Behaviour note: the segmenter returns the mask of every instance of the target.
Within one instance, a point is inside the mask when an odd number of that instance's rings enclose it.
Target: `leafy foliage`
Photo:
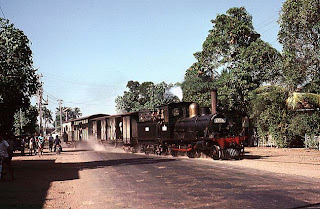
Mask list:
[[[154,107],[173,102],[179,102],[179,98],[165,91],[175,85],[171,84],[167,84],[164,82],[157,84],[152,83],[154,82],[144,82],[140,84],[138,81],[128,81],[127,85],[128,91],[124,91],[123,96],[118,96],[115,101],[116,103],[117,112],[122,113],[138,111],[142,109],[153,109]]]
[[[295,110],[303,108],[315,108],[320,107],[320,96],[319,94],[307,93],[303,93],[293,92],[286,100],[289,109]]]
[[[287,111],[286,104],[284,100],[287,96],[288,92],[283,88],[275,86],[270,86],[266,87],[262,87],[257,89],[250,94],[251,98],[251,107],[250,116],[253,120],[258,130],[258,134],[260,138],[264,141],[268,141],[270,135],[273,139],[272,143],[280,147],[284,147],[288,146],[288,140],[286,137],[287,134],[288,118],[290,118],[290,112]]]
[[[19,29],[15,28],[13,24],[9,24],[10,21],[0,18],[0,132],[3,134],[11,132],[13,128],[14,115],[17,110],[22,107],[28,107],[30,103],[30,97],[35,94],[40,84],[38,83],[37,79],[36,70],[33,69],[32,52],[30,48],[30,43],[26,35]]]
[[[14,134],[17,136],[21,134],[24,135],[31,135],[39,131],[38,128],[37,124],[37,120],[38,112],[36,106],[30,105],[30,106],[21,110],[21,119],[20,116],[20,110],[17,111],[14,115]],[[22,131],[21,128],[21,124],[22,126]]]
[[[209,90],[215,87],[218,89],[218,97],[220,108],[224,111],[236,113],[239,115],[244,115],[248,114],[249,102],[249,93],[260,86],[265,82],[269,82],[276,83],[281,71],[281,56],[279,52],[260,39],[260,35],[254,30],[252,23],[252,18],[247,12],[244,7],[238,8],[231,8],[225,14],[219,15],[212,21],[213,27],[203,44],[203,50],[194,54],[198,61],[187,70],[184,83],[182,84],[185,101],[194,101],[206,106],[210,103],[210,95]],[[219,75],[218,71],[222,72]]]
[[[284,56],[284,71],[287,84],[290,90],[293,90],[300,86],[302,86],[309,82],[316,86],[314,93],[320,93],[319,89],[320,83],[319,84],[320,50],[320,2],[317,0],[288,0],[283,3],[282,11],[279,19],[280,26],[280,30],[278,35],[280,43],[283,44]]]
[[[183,101],[190,102],[195,102],[202,106],[210,106],[210,90],[214,88],[214,83],[212,77],[208,75],[203,73],[201,70],[201,65],[198,61],[198,63],[194,63],[186,72],[185,76],[184,81],[181,86],[182,86],[183,92],[184,98],[183,96]]]
[[[75,108],[67,107],[62,107],[62,110],[66,110],[67,111],[62,111],[62,120],[63,122],[66,121],[67,117],[67,113],[68,115],[68,120],[79,118],[79,117],[83,115],[82,114],[80,108],[76,107]],[[55,116],[56,116],[55,120],[57,124],[60,124],[60,109],[58,108],[56,108]]]
[[[258,129],[258,133],[261,139],[262,139],[266,142],[271,139],[271,143],[279,147],[296,146],[306,134],[309,136],[314,136],[320,134],[320,128],[319,124],[320,118],[320,111],[307,112],[295,111],[299,106],[298,105],[307,100],[316,107],[319,107],[319,95],[307,93],[290,92],[285,88],[277,86],[265,86],[257,89],[251,93],[251,117],[255,123],[255,125]],[[289,98],[286,100],[283,98]]]

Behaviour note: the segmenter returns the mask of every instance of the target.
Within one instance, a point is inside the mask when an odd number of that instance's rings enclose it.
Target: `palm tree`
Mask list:
[[[75,118],[73,119],[78,118],[81,116],[82,116],[82,114],[80,110],[80,108],[76,107],[75,107],[72,112],[74,117]]]
[[[50,110],[45,107],[42,107],[42,116],[44,123],[44,133],[47,127],[48,122],[49,124],[53,122],[52,113]]]

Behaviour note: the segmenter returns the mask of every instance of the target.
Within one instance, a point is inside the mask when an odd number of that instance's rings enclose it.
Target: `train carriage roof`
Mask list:
[[[138,115],[138,112],[130,112],[128,113],[119,114],[113,115],[107,115],[105,116],[92,119],[93,120],[103,120],[107,118],[113,118],[127,116]]]
[[[104,114],[95,114],[87,116],[86,116],[74,119],[72,119],[64,122],[71,122],[83,120],[87,119],[94,120],[96,118],[101,117],[105,117],[110,115]]]

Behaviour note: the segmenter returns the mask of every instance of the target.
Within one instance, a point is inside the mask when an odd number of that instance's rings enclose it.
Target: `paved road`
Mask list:
[[[82,202],[82,208],[320,208],[320,182],[317,180],[278,174],[251,169],[241,170],[239,168],[221,164],[209,159],[198,159],[178,158],[137,154],[84,151],[80,156],[87,161],[78,165],[81,184],[75,187],[76,194]],[[82,193],[78,192],[82,189]]]

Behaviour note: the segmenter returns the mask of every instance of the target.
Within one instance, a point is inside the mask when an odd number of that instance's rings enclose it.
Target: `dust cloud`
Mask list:
[[[106,142],[104,142],[98,141],[98,140],[92,137],[90,137],[85,143],[81,143],[79,146],[79,147],[85,149],[89,149],[98,152],[118,153],[124,153],[125,151],[123,149],[122,145],[117,145],[120,147],[116,147],[114,144],[110,144]]]

